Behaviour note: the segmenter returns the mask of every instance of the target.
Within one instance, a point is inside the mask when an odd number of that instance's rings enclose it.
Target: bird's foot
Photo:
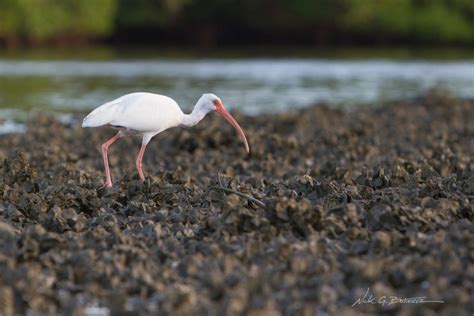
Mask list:
[[[107,181],[103,184],[102,188],[111,188],[113,185],[111,181]]]

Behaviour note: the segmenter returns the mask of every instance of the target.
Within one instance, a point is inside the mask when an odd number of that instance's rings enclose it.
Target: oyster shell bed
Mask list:
[[[30,313],[76,315],[99,313],[113,315],[142,314],[221,315],[357,315],[364,313],[391,315],[471,315],[473,310],[474,254],[473,212],[474,180],[474,102],[432,93],[416,100],[395,102],[379,107],[361,106],[355,112],[319,105],[294,113],[248,117],[236,114],[237,119],[245,131],[250,144],[251,154],[247,156],[232,127],[219,117],[212,115],[193,129],[175,128],[158,135],[150,143],[144,157],[145,183],[139,181],[134,165],[141,141],[136,137],[123,138],[110,148],[110,163],[114,188],[103,189],[103,165],[99,145],[115,133],[108,129],[81,129],[79,116],[72,125],[63,124],[47,116],[39,116],[29,120],[27,134],[7,135],[0,138],[1,173],[0,184],[0,314],[9,315]],[[405,304],[382,304],[380,297],[420,297],[445,303]],[[212,188],[218,186],[238,191],[265,203],[264,207],[244,197]],[[368,290],[377,300],[376,304],[353,304]]]

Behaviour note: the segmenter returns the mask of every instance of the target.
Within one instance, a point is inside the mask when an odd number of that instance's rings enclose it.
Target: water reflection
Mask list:
[[[461,97],[474,98],[474,60],[441,62],[432,61],[350,60],[295,59],[170,60],[83,61],[76,60],[62,61],[0,60],[0,107],[28,111],[33,109],[69,111],[86,111],[123,94],[135,91],[147,91],[165,94],[174,98],[185,108],[189,110],[203,92],[213,92],[219,95],[230,108],[237,108],[246,113],[257,114],[263,111],[285,111],[292,108],[303,107],[315,102],[343,103],[349,106],[362,103],[382,101],[415,96],[434,86],[442,87]]]

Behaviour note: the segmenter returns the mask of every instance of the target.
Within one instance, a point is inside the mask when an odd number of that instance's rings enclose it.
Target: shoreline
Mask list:
[[[402,103],[417,103],[421,102],[429,96],[435,96],[451,98],[457,102],[461,102],[474,103],[474,98],[466,97],[461,97],[453,95],[444,89],[432,88],[417,96],[403,99],[383,100],[368,103],[362,101],[357,103],[351,104],[324,102],[313,102],[306,106],[300,106],[292,108],[286,111],[276,110],[273,112],[264,112],[246,113],[239,109],[231,109],[231,112],[241,116],[245,116],[253,118],[261,116],[264,117],[274,117],[289,115],[304,115],[304,112],[313,108],[324,107],[330,109],[351,112],[362,110],[379,109],[391,104]],[[54,109],[50,109],[43,113],[43,110],[33,110],[6,108],[0,108],[6,115],[0,121],[0,137],[7,136],[13,134],[22,134],[27,132],[28,123],[40,117],[43,119],[54,120],[68,128],[74,128],[75,125],[79,125],[82,120],[92,109],[85,111],[79,109],[75,110],[71,109],[67,110]]]

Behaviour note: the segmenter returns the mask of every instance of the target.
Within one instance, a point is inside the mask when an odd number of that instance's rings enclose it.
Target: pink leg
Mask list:
[[[136,162],[136,166],[141,180],[144,181],[145,179],[142,168],[142,161],[145,150],[147,144],[145,143],[146,144],[142,144]]]
[[[102,145],[102,151],[105,168],[106,181],[105,182],[105,187],[112,187],[112,183],[111,179],[109,166],[108,161],[108,149],[110,145],[111,145],[120,138],[119,133],[117,133],[117,134],[104,143]]]

